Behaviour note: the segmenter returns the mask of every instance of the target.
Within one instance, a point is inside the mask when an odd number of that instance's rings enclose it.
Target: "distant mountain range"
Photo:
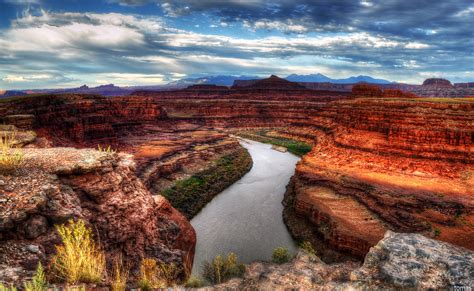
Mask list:
[[[168,83],[167,86],[174,87],[186,87],[190,85],[199,84],[213,84],[223,86],[232,86],[235,80],[246,80],[259,79],[259,77],[253,76],[243,76],[221,75],[216,76],[208,76],[197,78],[187,78],[172,82]]]
[[[224,86],[232,86],[235,80],[251,80],[260,79],[259,77],[253,76],[216,75],[218,76],[207,76],[195,78],[187,78],[171,82],[165,85],[135,86],[125,87],[121,87],[111,84],[94,87],[89,87],[85,85],[75,88],[53,89],[12,90],[8,90],[3,92],[0,97],[20,96],[30,94],[53,93],[99,94],[105,96],[122,96],[127,95],[136,90],[166,90],[181,89],[196,84],[212,84]],[[339,84],[352,84],[362,82],[381,84],[391,84],[392,82],[382,79],[378,79],[368,76],[355,76],[344,79],[333,79],[319,73],[317,74],[301,75],[293,74],[286,77],[287,81],[298,82],[325,82]]]
[[[370,76],[366,76],[362,75],[349,77],[344,79],[333,79],[319,73],[317,74],[301,75],[293,74],[286,77],[285,79],[289,81],[296,82],[325,82],[339,84],[352,84],[362,82],[377,84],[391,84],[392,82],[382,79],[377,79]],[[234,76],[221,75],[217,76],[207,76],[199,78],[187,78],[172,82],[167,84],[167,86],[176,87],[182,87],[191,85],[196,84],[212,84],[226,86],[232,86],[235,80],[249,80],[260,79],[259,77],[251,76]]]
[[[389,84],[393,82],[387,80],[381,79],[377,79],[370,76],[358,75],[360,76],[352,76],[348,78],[342,79],[333,79],[319,73],[317,74],[301,75],[293,74],[286,77],[287,81],[298,82],[323,82],[339,84],[352,84],[362,82],[370,83],[375,84]]]

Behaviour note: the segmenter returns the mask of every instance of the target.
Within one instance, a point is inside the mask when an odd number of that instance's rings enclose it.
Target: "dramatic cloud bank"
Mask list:
[[[8,0],[1,5],[21,13],[11,14],[9,23],[0,28],[0,89],[76,86],[85,83],[92,85],[111,83],[122,85],[158,84],[172,81],[185,76],[228,74],[237,75],[300,74],[321,73],[336,77],[363,74],[404,82],[421,82],[424,78],[438,76],[457,81],[474,80],[474,7],[471,1],[410,1],[398,0],[376,1],[316,1],[216,0],[149,1],[145,0],[109,0],[83,11],[48,5],[45,1]]]

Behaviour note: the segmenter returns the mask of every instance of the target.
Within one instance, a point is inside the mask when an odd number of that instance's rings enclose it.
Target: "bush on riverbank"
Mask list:
[[[236,134],[242,137],[246,138],[264,143],[270,144],[287,148],[288,151],[298,156],[302,156],[311,151],[312,147],[310,144],[282,137],[278,137],[272,136],[267,135],[268,131],[266,130],[261,130],[257,131],[251,131],[239,132]]]
[[[206,261],[203,265],[202,275],[207,281],[213,284],[219,284],[224,282],[232,278],[240,277],[244,274],[245,270],[245,265],[239,262],[237,256],[233,253],[229,253],[225,259],[219,255],[214,258],[211,263]]]
[[[289,262],[291,260],[291,256],[288,249],[283,247],[278,247],[274,249],[272,255],[272,262],[277,264],[281,264]]]
[[[169,200],[171,204],[189,219],[195,216],[212,198],[234,182],[241,178],[244,174],[248,172],[252,166],[252,160],[247,150],[242,148],[231,154],[225,156],[215,161],[211,167],[198,173],[187,179],[176,182],[173,186],[162,191],[161,194]]]

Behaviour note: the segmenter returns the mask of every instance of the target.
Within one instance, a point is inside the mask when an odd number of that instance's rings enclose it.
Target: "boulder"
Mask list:
[[[419,290],[436,289],[450,289],[456,286],[474,286],[474,252],[442,242],[430,239],[420,234],[406,234],[387,231],[383,239],[368,252],[362,267],[352,272],[351,277],[352,281],[374,282],[379,281],[397,288],[405,289],[412,288]]]

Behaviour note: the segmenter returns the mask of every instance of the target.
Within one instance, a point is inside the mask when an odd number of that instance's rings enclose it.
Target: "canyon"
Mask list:
[[[15,176],[2,175],[0,190],[1,207],[0,238],[4,249],[0,264],[16,268],[29,268],[50,253],[53,242],[57,242],[53,224],[79,216],[96,227],[110,257],[122,250],[132,263],[145,255],[181,265],[184,277],[192,265],[195,243],[195,233],[188,221],[212,198],[247,172],[252,167],[248,155],[232,135],[242,131],[257,132],[265,128],[274,136],[301,141],[313,146],[297,165],[285,194],[283,217],[294,239],[311,241],[321,259],[328,263],[362,260],[388,231],[420,234],[472,251],[474,246],[474,100],[470,98],[420,98],[402,91],[360,86],[349,92],[314,90],[273,76],[244,86],[226,87],[203,85],[167,92],[139,91],[130,96],[107,98],[95,95],[67,94],[19,97],[0,103],[0,120],[22,132],[35,131],[35,137],[24,142],[25,162],[31,169],[27,174]],[[219,169],[221,158],[230,161],[228,165],[245,165],[226,173],[226,179],[209,180],[215,187],[204,188],[203,193],[192,193],[177,202],[171,194],[181,182],[202,177],[207,168]],[[89,149],[109,145],[121,153],[106,154]],[[39,251],[19,256],[28,245],[39,245]],[[426,85],[435,88],[448,84],[435,82]]]

